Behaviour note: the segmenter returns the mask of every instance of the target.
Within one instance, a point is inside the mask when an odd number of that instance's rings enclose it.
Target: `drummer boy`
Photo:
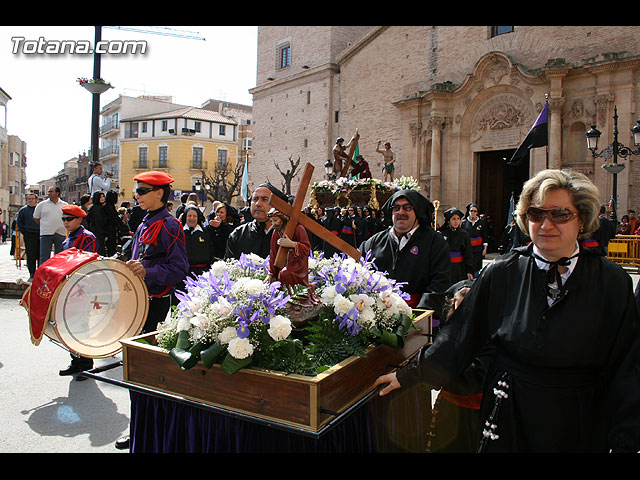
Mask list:
[[[155,331],[158,323],[164,321],[171,305],[171,297],[176,285],[185,279],[188,273],[189,265],[187,257],[185,238],[182,224],[168,212],[167,205],[171,190],[170,184],[175,180],[167,173],[156,171],[147,171],[133,177],[136,182],[135,195],[139,205],[147,214],[137,229],[132,241],[131,259],[125,263],[131,271],[143,278],[149,292],[149,307],[147,319],[142,331],[146,333]]]
[[[62,207],[62,220],[67,232],[67,236],[62,245],[62,250],[66,250],[74,247],[80,250],[88,252],[96,252],[96,238],[94,234],[85,228],[82,224],[83,219],[87,214],[82,208],[76,205],[66,205]],[[93,368],[93,359],[71,354],[71,363],[66,369],[58,371],[60,376],[72,375]],[[77,376],[76,380],[80,381],[88,378],[83,376]]]

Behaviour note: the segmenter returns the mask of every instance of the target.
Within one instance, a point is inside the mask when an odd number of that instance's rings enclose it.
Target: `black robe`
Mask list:
[[[488,244],[488,237],[489,233],[486,221],[480,218],[474,223],[473,223],[466,217],[461,224],[461,228],[466,231],[469,235],[472,247],[473,255],[473,262],[474,272],[477,272],[481,270],[483,265],[483,258],[484,244]]]
[[[498,439],[486,441],[485,452],[605,452],[609,450],[635,452],[640,450],[640,370],[639,316],[633,294],[631,277],[621,268],[590,249],[581,248],[576,267],[566,282],[564,295],[549,308],[545,288],[545,270],[538,269],[530,246],[514,249],[485,268],[447,324],[442,328],[432,346],[424,350],[406,367],[398,371],[397,378],[403,388],[422,382],[433,388],[454,388],[461,374],[489,340],[496,349],[495,360],[488,373],[483,389],[481,422],[489,421],[497,426]],[[494,389],[504,392],[509,396],[498,401]],[[491,418],[497,400],[500,405],[497,415]]]
[[[270,243],[272,227],[265,231],[265,224],[261,223],[254,219],[248,223],[241,224],[232,231],[227,240],[225,255],[225,259],[232,258],[239,259],[242,253],[248,254],[252,253],[256,254],[265,260],[270,253]]]
[[[444,225],[438,230],[449,246],[451,263],[451,277],[450,286],[460,281],[468,279],[467,274],[473,274],[475,270],[473,264],[473,253],[468,233],[460,228],[453,230],[448,226]]]

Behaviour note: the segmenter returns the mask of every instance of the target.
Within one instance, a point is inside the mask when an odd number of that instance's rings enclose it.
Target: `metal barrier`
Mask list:
[[[610,240],[608,244],[608,249],[607,258],[622,266],[633,267],[640,273],[640,235],[616,235],[616,237]]]

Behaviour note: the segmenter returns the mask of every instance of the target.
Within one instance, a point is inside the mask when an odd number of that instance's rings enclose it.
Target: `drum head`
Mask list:
[[[121,260],[101,258],[81,266],[65,279],[58,289],[51,311],[50,321],[44,333],[52,339],[63,343],[72,352],[88,358],[102,358],[116,354],[122,349],[121,340],[135,336],[141,331],[147,316],[148,306],[147,288],[142,279],[130,271]]]

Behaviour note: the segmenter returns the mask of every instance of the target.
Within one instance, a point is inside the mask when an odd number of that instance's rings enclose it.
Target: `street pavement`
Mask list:
[[[21,288],[15,280],[27,280],[29,276],[25,263],[19,268],[10,254],[10,243],[2,243],[0,247],[0,320],[2,327],[3,338],[0,342],[0,417],[3,433],[0,437],[0,453],[128,453],[114,448],[114,443],[119,437],[128,433],[130,406],[128,389],[90,378],[79,382],[72,377],[60,377],[57,372],[69,365],[70,357],[68,352],[44,336],[38,347],[31,344],[27,312],[19,303]],[[121,360],[121,353],[113,357],[95,360],[94,367],[100,367]],[[122,366],[100,374],[118,380],[122,380]],[[639,277],[635,272],[632,276],[635,286]],[[490,255],[488,261],[496,256]]]
[[[0,453],[129,453],[115,449],[114,444],[117,438],[128,433],[130,405],[128,389],[92,379],[78,381],[71,377],[60,377],[58,371],[67,367],[70,361],[70,354],[45,336],[37,347],[31,344],[27,312],[18,302],[16,279],[28,280],[29,275],[25,263],[19,269],[10,254],[10,243],[0,244],[0,319],[3,337],[0,341],[0,419],[2,426],[0,440]],[[96,367],[113,363],[121,359],[121,353],[113,357],[94,361]],[[102,375],[122,380],[122,368],[118,367]]]

